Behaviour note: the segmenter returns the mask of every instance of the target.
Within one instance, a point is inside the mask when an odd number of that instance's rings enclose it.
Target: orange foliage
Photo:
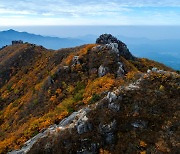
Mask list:
[[[11,136],[11,137],[4,139],[6,140],[0,141],[0,153],[2,153],[7,149],[5,148],[9,148],[15,145],[14,141],[16,140],[15,136]]]
[[[57,101],[56,95],[52,95],[54,96],[51,96],[50,101],[54,102]]]
[[[75,55],[71,54],[65,59],[65,64],[67,65],[71,65],[69,64],[71,63],[73,58]]]
[[[146,154],[146,151],[142,151],[142,152],[139,153],[141,154]]]
[[[59,96],[62,95],[62,90],[59,88],[58,88],[55,93],[59,95]]]
[[[91,44],[87,45],[78,52],[78,56],[80,56],[80,58],[85,55],[87,54],[88,50],[89,50],[96,46],[96,44]]]
[[[108,74],[104,76],[96,79],[93,81],[89,81],[89,82],[85,90],[84,97],[84,103],[88,103],[88,102],[92,97],[93,94],[99,94],[105,91],[110,89],[115,83],[115,80],[113,76],[109,74]]]
[[[140,143],[139,143],[141,147],[146,147],[147,145],[144,141],[140,141]]]
[[[134,71],[130,71],[132,72],[128,72],[126,75],[126,79],[130,80],[134,80],[136,75],[137,75],[138,72],[136,71],[137,72]]]
[[[10,95],[10,92],[7,90],[5,91],[4,92],[1,96],[3,99],[7,99]]]
[[[79,51],[75,53],[71,53],[68,57],[63,60],[65,65],[70,65],[70,63],[71,63],[74,56],[79,56],[80,58],[85,55],[87,54],[88,50],[89,50],[95,46],[97,45],[95,44],[90,44],[88,45],[87,45],[83,48],[79,50]]]
[[[110,154],[112,153],[108,151],[101,148],[99,151],[99,154]]]

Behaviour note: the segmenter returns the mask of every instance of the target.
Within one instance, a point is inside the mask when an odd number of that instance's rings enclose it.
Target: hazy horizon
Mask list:
[[[82,26],[84,25],[78,26],[72,26],[68,25],[70,26],[0,26],[0,31],[4,31],[9,29],[13,29],[22,32],[26,32],[41,35],[47,36],[66,37],[80,37],[88,35],[96,35],[96,36],[100,35],[104,33],[109,33],[116,36],[122,36],[136,38],[145,38],[154,40],[175,39],[180,39],[180,26],[141,26],[143,25],[137,26]]]
[[[180,26],[18,26],[14,27],[0,27],[0,31],[4,30],[13,29],[17,31],[30,33],[34,34],[38,34],[44,36],[56,36],[60,38],[74,38],[75,40],[68,39],[69,43],[68,45],[64,42],[58,43],[52,42],[48,42],[44,43],[33,40],[33,43],[42,45],[46,47],[46,48],[57,49],[64,47],[72,47],[77,45],[81,45],[87,43],[95,43],[96,38],[100,35],[104,33],[109,33],[115,36],[126,44],[130,50],[133,54],[139,57],[146,57],[163,63],[176,69],[179,69],[180,47],[179,43],[180,37]],[[77,43],[74,43],[76,39]],[[18,38],[21,39],[23,38]]]

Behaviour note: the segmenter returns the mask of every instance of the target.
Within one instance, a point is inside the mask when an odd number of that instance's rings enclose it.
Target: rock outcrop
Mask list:
[[[129,50],[126,45],[126,44],[119,40],[115,37],[110,34],[104,34],[100,36],[96,41],[97,44],[108,44],[112,46],[113,43],[113,49],[117,47],[118,47],[119,53],[119,55],[124,57],[125,58],[130,60],[134,60],[135,58],[129,51]],[[116,51],[117,53],[117,50]]]
[[[103,67],[103,65],[101,65],[98,70],[98,76],[101,77],[107,74],[108,72],[108,68],[107,67]]]

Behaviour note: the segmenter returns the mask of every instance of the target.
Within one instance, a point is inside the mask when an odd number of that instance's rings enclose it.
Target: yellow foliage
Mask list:
[[[69,114],[68,111],[63,111],[62,113],[61,111],[61,115],[60,113],[57,118],[60,120],[67,116]]]
[[[4,139],[6,140],[0,141],[0,153],[4,153],[5,149],[6,151],[7,146],[8,148],[12,147],[15,143],[13,142],[16,140],[15,136],[11,136],[11,137]]]
[[[89,50],[95,46],[97,45],[95,44],[90,44],[88,45],[87,45],[83,48],[78,51],[79,52],[73,53],[72,53],[67,57],[63,60],[64,65],[70,65],[70,63],[71,63],[74,56],[79,56],[80,58],[85,55],[87,54],[88,50]]]
[[[112,154],[110,152],[101,148],[99,151],[100,154]]]
[[[115,83],[115,80],[113,76],[109,74],[107,74],[107,75],[96,79],[93,81],[89,81],[89,82],[85,90],[84,97],[84,103],[88,103],[88,102],[92,97],[93,94],[99,94],[105,91],[110,89]]]
[[[39,127],[39,131],[40,130],[49,126],[50,124],[51,126],[51,122],[52,123],[50,119],[47,119],[41,123]]]
[[[147,145],[144,141],[140,141],[140,146],[142,147],[146,147]]]
[[[126,79],[131,80],[135,79],[135,75],[137,74],[137,70],[136,72],[134,71],[130,71],[132,72],[128,72],[126,75]]]
[[[43,83],[42,81],[41,83],[40,83],[35,86],[35,90],[38,91],[40,91],[42,87]]]
[[[89,44],[87,45],[78,52],[78,54],[81,58],[83,55],[86,55],[88,51],[89,50],[97,45],[95,44]]]
[[[65,60],[65,65],[70,65],[71,62],[74,56],[74,54],[70,54]]]
[[[59,87],[56,91],[56,94],[61,95],[62,93],[62,91]]]
[[[10,95],[10,91],[9,93],[7,89],[1,96],[3,99],[7,99]]]
[[[165,87],[162,85],[160,85],[159,89],[160,91],[164,91]]]
[[[62,112],[63,111],[67,111],[68,109],[69,108],[73,105],[74,101],[72,97],[68,98],[67,98],[62,101],[57,107],[58,110]]]
[[[66,90],[67,90],[68,94],[72,94],[75,88],[71,85],[69,85]]]
[[[9,104],[8,106],[4,111],[4,118],[8,118],[13,115],[15,115],[13,114],[17,111],[18,107],[14,107],[13,104],[14,103]]]

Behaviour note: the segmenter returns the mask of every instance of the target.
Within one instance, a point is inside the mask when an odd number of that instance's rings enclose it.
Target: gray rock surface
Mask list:
[[[116,120],[113,120],[111,123],[107,124],[100,124],[99,127],[100,133],[103,134],[109,133],[115,131],[117,124]]]
[[[107,74],[108,72],[108,68],[103,66],[102,64],[98,69],[98,76],[101,77]]]
[[[109,50],[113,53],[119,54],[118,44],[116,43],[108,43],[110,44],[106,44],[105,47],[109,49],[111,49]]]
[[[124,72],[123,65],[121,62],[118,62],[119,67],[118,68],[117,72],[117,76],[120,77],[124,76],[125,70]]]
[[[108,108],[114,111],[118,112],[120,109],[120,105],[117,103],[110,103],[109,105],[108,103]]]
[[[79,61],[79,56],[74,56],[72,62],[72,66],[74,66],[81,63]]]
[[[114,92],[108,92],[107,97],[107,99],[109,100],[109,104],[110,103],[117,99],[118,98]]]
[[[60,122],[58,126],[64,127],[72,123],[73,121],[76,117],[78,113],[79,112],[73,112],[70,116],[64,119]]]
[[[96,41],[97,44],[106,44],[117,43],[118,45],[119,55],[125,57],[127,59],[128,59],[132,60],[136,58],[130,53],[128,48],[127,47],[123,42],[119,40],[115,37],[110,34],[102,34],[104,35],[100,35],[98,39]]]
[[[147,127],[147,122],[143,120],[137,120],[131,123],[131,125],[135,128],[141,128],[142,129]]]
[[[115,139],[115,137],[114,133],[116,129],[117,125],[116,119],[115,121],[114,119],[111,123],[107,124],[101,124],[99,125],[99,129],[100,133],[104,136],[105,142],[107,144],[113,144]]]
[[[107,133],[105,136],[105,142],[108,144],[113,144],[115,140],[115,136],[114,133],[110,132],[111,133]]]
[[[152,70],[152,72],[157,72],[158,69],[155,67],[153,67]]]

